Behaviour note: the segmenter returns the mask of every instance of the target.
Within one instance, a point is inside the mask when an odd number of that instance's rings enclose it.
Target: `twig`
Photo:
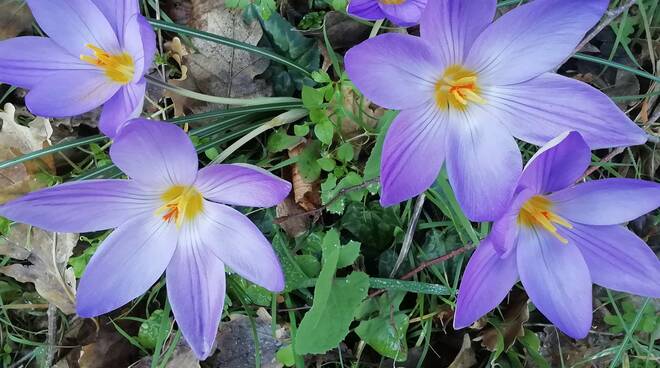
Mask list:
[[[421,212],[423,206],[426,198],[423,192],[417,199],[412,216],[410,220],[408,228],[405,235],[401,250],[393,268],[390,274],[391,279],[395,275],[398,270],[409,252],[412,243],[413,237]]]
[[[55,357],[56,349],[57,320],[57,308],[54,304],[50,303],[47,311],[48,325],[47,345],[46,350],[45,366],[50,367]]]
[[[334,197],[324,205],[316,209],[296,214],[289,215],[280,217],[274,219],[274,223],[280,224],[294,218],[305,216],[311,216],[320,213],[342,197],[347,194],[354,191],[366,188],[372,184],[378,182],[379,178],[375,178],[368,180],[361,184],[343,189]]]
[[[623,147],[618,147],[607,155],[607,156],[600,160],[599,163],[600,164],[606,163],[610,161],[615,157],[623,152],[626,149]],[[594,165],[590,167],[578,181],[579,182],[583,180],[593,173],[598,170],[600,166],[598,165]]]

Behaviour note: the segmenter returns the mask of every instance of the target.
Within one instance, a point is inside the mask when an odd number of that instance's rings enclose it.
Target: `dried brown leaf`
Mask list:
[[[0,3],[0,29],[0,40],[2,40],[15,37],[31,29],[32,20],[32,16],[29,9],[24,1],[15,0],[11,0]]]
[[[471,346],[472,344],[469,334],[465,334],[463,338],[463,342],[460,350],[454,361],[450,364],[448,368],[469,368],[475,366],[477,362],[475,354]]]
[[[479,338],[482,342],[482,346],[491,352],[496,350],[499,335],[502,334],[504,341],[504,348],[506,352],[515,342],[517,338],[524,336],[524,325],[529,319],[528,299],[527,295],[521,292],[511,292],[508,303],[501,307],[504,319],[499,327],[499,331],[493,327],[484,330]]]
[[[50,233],[27,225],[19,224],[12,227],[10,234],[4,238],[0,238],[0,255],[17,256],[19,260],[28,260],[30,265],[14,264],[0,268],[0,273],[13,278],[19,282],[26,283],[34,283],[37,292],[45,299],[56,306],[65,314],[75,314],[75,291],[76,279],[72,268],[66,266],[78,239],[78,234],[72,234]],[[19,247],[26,251],[18,251]]]

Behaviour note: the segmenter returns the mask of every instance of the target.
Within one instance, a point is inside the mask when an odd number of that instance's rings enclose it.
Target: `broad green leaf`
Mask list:
[[[339,233],[333,228],[325,235],[322,246],[323,250],[323,262],[322,269],[315,286],[313,306],[305,315],[299,326],[295,341],[295,351],[300,354],[320,354],[336,347],[345,337],[348,333],[356,311],[367,294],[369,286],[369,279],[367,275],[361,272],[355,272],[340,280],[334,279],[340,254],[340,244]]]
[[[354,157],[354,149],[353,145],[347,142],[341,145],[338,149],[336,154],[337,158],[338,159],[343,162],[350,162]]]
[[[330,203],[343,189],[362,184],[363,182],[362,178],[355,172],[349,172],[346,176],[339,181],[336,185],[333,185],[332,179],[335,175],[330,175],[327,180],[321,188],[321,195],[322,203],[328,205],[326,210],[335,214],[343,214],[345,207],[347,198],[349,198],[353,201],[361,201],[366,193],[366,190],[357,190],[337,199],[332,203]]]
[[[314,125],[314,132],[317,138],[322,142],[327,145],[331,145],[333,140],[334,134],[334,124],[327,118]]]
[[[524,346],[528,356],[529,356],[537,367],[542,368],[550,367],[549,363],[546,361],[540,353],[540,340],[537,335],[533,332],[525,328],[525,332],[523,336],[518,338],[518,341]]]
[[[363,340],[379,353],[384,356],[400,361],[405,361],[407,358],[408,346],[407,348],[406,337],[409,321],[408,317],[405,313],[399,312],[390,317],[379,317],[365,321],[362,321],[355,331],[362,340]]]
[[[309,278],[297,263],[289,251],[287,242],[285,238],[281,233],[277,233],[273,239],[272,244],[280,262],[285,275],[286,283],[284,292],[288,292],[297,289],[300,284]]]
[[[311,278],[316,278],[319,274],[321,269],[321,265],[317,258],[312,255],[307,254],[303,255],[296,255],[295,259],[297,263],[305,274]]]
[[[164,318],[169,318],[166,316],[164,317],[164,311],[159,309],[153,312],[147,320],[140,325],[138,333],[137,340],[144,348],[149,349],[154,349],[156,345],[159,335],[161,334],[162,320]]]
[[[241,289],[246,295],[251,303],[256,305],[263,306],[270,306],[272,299],[272,293],[269,291],[263,288],[244,279],[238,275],[234,274],[234,275],[229,276]]]
[[[299,137],[303,137],[308,135],[310,130],[309,125],[303,124],[305,125],[294,125],[294,134]]]
[[[322,170],[329,172],[334,170],[336,166],[336,161],[333,159],[329,157],[323,157],[317,161]]]
[[[313,141],[307,145],[303,151],[298,157],[299,158],[297,163],[301,174],[304,180],[309,183],[313,182],[319,178],[321,172],[321,168],[317,161],[320,157],[320,142],[316,141]]]
[[[349,241],[349,243],[345,245],[340,248],[340,253],[337,265],[337,269],[347,267],[351,265],[355,262],[358,257],[360,253],[360,249],[361,243],[353,241]]]
[[[323,104],[324,96],[324,91],[320,89],[316,89],[312,87],[304,85],[302,89],[302,98],[303,104],[306,108],[311,109],[318,108]]]
[[[284,347],[277,351],[276,356],[276,360],[280,363],[287,367],[291,367],[295,365],[295,358],[292,345],[288,345]]]
[[[293,136],[288,135],[284,129],[279,129],[272,134],[268,139],[267,144],[267,148],[269,152],[275,153],[280,152],[293,147],[300,143],[303,139],[301,137]]]

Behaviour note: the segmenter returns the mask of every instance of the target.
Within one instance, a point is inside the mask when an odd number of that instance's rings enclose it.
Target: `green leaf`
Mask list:
[[[320,89],[316,89],[312,87],[304,85],[302,89],[302,98],[303,104],[306,108],[311,109],[318,108],[323,104],[324,96],[324,91]]]
[[[353,145],[347,142],[341,145],[338,149],[336,155],[339,160],[343,162],[350,162],[354,157],[354,149]]]
[[[294,134],[299,137],[303,137],[308,135],[310,130],[309,125],[303,124],[305,125],[294,125]]]
[[[379,353],[384,356],[399,361],[405,361],[407,358],[408,347],[406,341],[406,335],[409,323],[408,317],[405,313],[399,312],[390,317],[379,317],[365,321],[362,321],[355,331],[362,340],[363,340]]]
[[[383,208],[376,202],[369,203],[367,206],[359,202],[353,202],[348,205],[344,214],[341,220],[341,227],[349,231],[357,241],[361,242],[364,247],[381,251],[389,247],[392,243],[394,239],[394,233],[397,227],[400,226],[400,220],[394,208],[393,207]],[[370,255],[376,257],[380,252]]]
[[[312,72],[312,79],[316,82],[322,84],[326,84],[331,82],[332,81],[328,73],[323,70],[320,70]]]
[[[277,351],[276,356],[276,360],[280,363],[287,367],[291,367],[295,365],[295,358],[292,345],[288,345],[284,347]]]
[[[316,278],[319,274],[321,269],[321,265],[317,258],[312,255],[307,254],[303,255],[296,255],[295,258],[296,261],[305,274],[311,278]]]
[[[309,278],[303,271],[289,251],[286,238],[279,231],[273,238],[272,244],[280,262],[285,275],[286,283],[284,292],[288,292],[297,289],[299,284],[301,284]]]
[[[317,161],[322,170],[329,172],[333,171],[336,166],[336,161],[333,159],[329,157],[323,157]]]
[[[345,245],[340,248],[340,253],[337,265],[338,269],[350,266],[355,262],[358,257],[360,253],[360,249],[361,243],[353,241],[349,241],[349,243]]]
[[[330,203],[343,189],[362,184],[363,182],[362,178],[355,172],[350,172],[335,185],[334,186],[331,180],[335,178],[333,174],[329,175],[328,179],[321,187],[321,195],[322,203],[329,206],[325,209],[331,213],[338,214],[343,214],[346,204],[346,199],[349,198],[354,201],[361,201],[366,193],[366,190],[359,190],[349,193],[345,196],[339,198],[332,203]]]
[[[327,145],[331,145],[333,140],[334,134],[334,124],[328,119],[324,119],[320,122],[314,126],[314,132],[317,138],[322,142]]]
[[[157,343],[158,337],[161,333],[162,321],[163,318],[169,318],[168,316],[164,316],[164,311],[159,309],[153,312],[147,320],[140,325],[138,333],[137,340],[144,348],[149,349],[154,349]]]
[[[540,353],[540,340],[537,335],[533,332],[527,329],[525,329],[523,336],[518,338],[518,341],[524,346],[527,353],[537,367],[542,368],[549,368],[550,366]]]
[[[321,168],[317,161],[320,157],[320,142],[316,141],[312,141],[311,143],[307,145],[303,151],[298,157],[299,158],[297,163],[301,174],[304,180],[309,183],[313,182],[319,178],[321,172]]]
[[[370,180],[380,176],[380,164],[383,145],[386,133],[397,114],[395,111],[388,110],[381,119],[379,125],[379,132],[376,143],[366,164],[364,171],[364,180]]]
[[[251,303],[256,305],[263,306],[270,306],[272,301],[272,293],[269,291],[261,287],[246,280],[238,275],[234,274],[229,276],[230,279],[235,282],[246,295]]]
[[[279,129],[271,135],[268,139],[267,144],[267,148],[269,152],[275,153],[280,152],[293,147],[300,143],[303,139],[301,137],[293,136],[288,135],[285,129]]]
[[[323,242],[323,266],[315,287],[313,306],[305,315],[301,322],[296,335],[295,344],[295,349],[298,354],[318,354],[323,353],[338,346],[348,333],[356,311],[367,294],[369,286],[369,279],[367,275],[361,272],[352,273],[344,279],[336,280],[335,274],[340,254],[340,246],[339,233],[333,228],[325,236]]]

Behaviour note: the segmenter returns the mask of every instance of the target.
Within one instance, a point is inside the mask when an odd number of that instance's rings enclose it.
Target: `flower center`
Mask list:
[[[470,102],[479,103],[485,103],[485,101],[480,95],[480,90],[477,83],[478,80],[477,73],[464,68],[459,65],[453,65],[446,69],[442,78],[437,81],[435,85],[435,97],[438,107],[442,110],[446,110],[453,108],[460,110],[464,110]]]
[[[183,186],[173,186],[161,195],[161,199],[165,204],[156,211],[159,216],[161,215],[164,222],[174,222],[180,227],[184,220],[191,220],[201,213],[203,208],[203,197],[195,188]]]
[[[407,0],[379,0],[380,3],[384,5],[398,5],[402,4]]]
[[[558,239],[563,243],[567,244],[568,240],[558,234],[557,227],[553,224],[558,224],[566,228],[572,229],[573,227],[568,221],[552,212],[552,202],[544,196],[537,195],[530,198],[523,206],[518,217],[518,223],[530,227],[535,226],[539,226],[553,234]]]
[[[135,69],[133,58],[126,52],[114,55],[108,53],[100,48],[90,44],[85,44],[86,47],[92,50],[94,56],[88,55],[81,55],[80,59],[97,67],[104,71],[106,76],[112,81],[124,85],[133,80]]]

